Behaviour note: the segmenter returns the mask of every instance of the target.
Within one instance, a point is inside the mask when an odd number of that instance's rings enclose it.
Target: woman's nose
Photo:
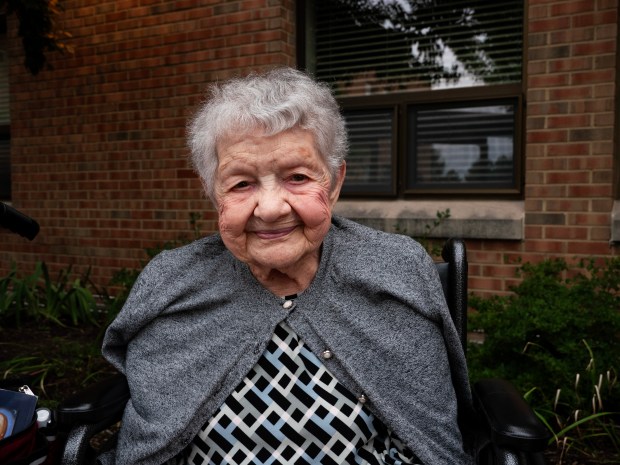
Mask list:
[[[254,214],[257,217],[266,222],[273,222],[287,215],[291,212],[291,208],[284,194],[281,189],[272,187],[273,188],[261,188],[257,193],[257,199]]]

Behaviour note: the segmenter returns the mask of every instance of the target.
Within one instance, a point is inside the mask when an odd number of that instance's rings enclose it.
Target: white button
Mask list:
[[[321,354],[321,357],[326,360],[331,359],[333,356],[333,352],[327,349],[328,350],[324,350]]]
[[[283,308],[286,310],[288,310],[292,308],[294,302],[291,300],[286,300],[283,304]]]
[[[368,401],[368,397],[365,395],[363,394],[358,397],[358,401],[363,404],[364,404]]]

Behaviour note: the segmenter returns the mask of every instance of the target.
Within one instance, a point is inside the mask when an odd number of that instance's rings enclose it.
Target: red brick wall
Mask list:
[[[613,190],[617,33],[617,0],[529,0],[527,12],[529,16],[526,34],[526,85],[525,212],[525,241],[520,243],[469,241],[469,256],[472,263],[470,286],[473,290],[504,292],[514,280],[515,260],[537,261],[550,256],[562,256],[572,262],[585,256],[603,256],[617,255],[620,248],[610,246],[610,214],[613,202]]]
[[[54,68],[32,78],[22,67],[18,40],[13,40],[11,69],[13,185],[14,205],[40,220],[42,232],[33,244],[4,234],[0,250],[0,267],[5,268],[10,260],[45,261],[58,267],[73,264],[82,269],[92,264],[94,276],[103,284],[117,268],[137,266],[147,247],[189,232],[189,212],[202,212],[201,229],[206,233],[215,230],[215,218],[185,160],[184,124],[191,108],[201,100],[207,82],[274,64],[295,64],[294,0],[201,1],[179,0],[67,0],[63,26],[73,34],[74,56],[51,55]],[[618,246],[609,247],[613,184],[617,34],[617,0],[528,0],[524,94],[526,102],[525,169],[525,241],[468,241],[471,270],[470,288],[478,292],[506,292],[513,280],[517,260],[534,261],[550,256],[577,257],[618,255]]]
[[[40,259],[57,268],[73,264],[76,270],[92,266],[92,275],[104,285],[112,272],[122,267],[137,267],[146,247],[190,233],[189,212],[202,212],[200,226],[205,233],[215,231],[215,215],[203,197],[194,173],[187,167],[184,133],[187,116],[203,97],[207,82],[275,64],[295,65],[294,4],[292,0],[199,1],[179,0],[66,0],[62,26],[73,35],[74,56],[50,55],[53,68],[33,78],[23,69],[19,40],[12,40],[11,90],[13,205],[36,218],[41,223],[41,233],[33,243],[3,234],[3,243],[0,247],[0,267],[6,269],[10,260],[33,262]],[[13,37],[16,29],[14,17],[9,19]]]

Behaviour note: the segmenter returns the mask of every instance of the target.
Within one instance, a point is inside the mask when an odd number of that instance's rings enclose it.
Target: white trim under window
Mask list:
[[[403,200],[387,201],[360,201],[341,199],[334,208],[334,213],[380,230],[409,235],[415,237],[435,237],[439,238],[458,237],[469,239],[517,240],[524,240],[524,224],[525,213],[523,201],[446,200],[428,201],[407,201]],[[449,211],[449,216],[429,231],[428,226],[433,225],[438,213]]]

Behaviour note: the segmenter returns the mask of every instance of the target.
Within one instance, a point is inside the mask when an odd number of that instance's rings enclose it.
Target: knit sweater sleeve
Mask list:
[[[157,316],[165,308],[164,301],[157,291],[166,280],[166,275],[169,268],[165,265],[167,252],[164,251],[151,260],[140,274],[135,282],[121,311],[107,329],[103,343],[102,352],[105,358],[121,373],[125,373],[125,367],[126,347],[129,341],[145,326]]]

